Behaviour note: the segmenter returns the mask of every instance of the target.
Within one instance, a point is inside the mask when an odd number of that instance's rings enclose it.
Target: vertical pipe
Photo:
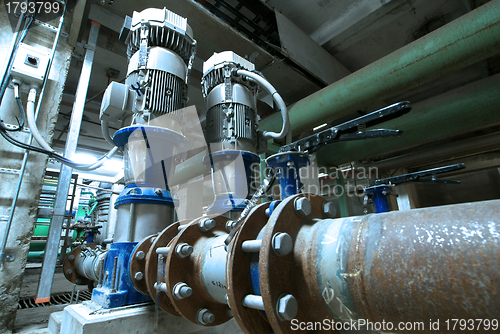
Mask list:
[[[266,175],[265,174],[267,165],[266,164],[266,155],[265,153],[261,153],[259,156],[260,160],[259,169],[260,183],[261,185],[266,177]],[[264,203],[268,201],[267,198],[263,197],[262,199],[261,197],[261,203]]]
[[[341,171],[336,175],[336,179],[337,185],[339,185],[342,192],[341,193],[339,197],[338,196],[339,200],[340,213],[341,217],[349,217],[349,213],[347,201],[347,197],[344,179],[342,172]]]
[[[36,303],[40,303],[47,302],[50,298],[54,272],[57,260],[57,255],[62,228],[62,224],[65,215],[67,200],[72,174],[72,168],[62,164],[59,179],[56,198],[54,206],[54,212],[49,231],[46,250],[37,294]],[[83,66],[78,85],[69,128],[65,150],[65,156],[70,159],[76,150],[84,109],[89,84],[96,44],[100,26],[96,23],[92,22]]]

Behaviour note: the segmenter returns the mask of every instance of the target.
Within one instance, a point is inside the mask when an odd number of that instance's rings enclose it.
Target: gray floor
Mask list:
[[[22,309],[18,309],[16,316],[16,320],[15,324],[14,333],[45,333],[40,331],[40,328],[47,328],[49,317],[52,312],[60,311],[69,304],[63,304],[61,305],[56,305],[39,307]],[[36,263],[34,264],[28,264],[21,288],[20,299],[28,298],[36,296],[41,270],[41,264]],[[62,267],[58,267],[54,276],[52,290],[52,294],[56,294],[72,292],[74,285],[65,278],[62,272]],[[87,286],[77,286],[75,290],[88,290]]]

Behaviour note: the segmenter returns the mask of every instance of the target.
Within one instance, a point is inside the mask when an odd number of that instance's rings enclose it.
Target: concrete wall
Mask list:
[[[39,153],[30,153],[28,162],[6,248],[16,253],[16,257],[14,262],[5,263],[0,270],[0,333],[9,333],[13,328],[23,274],[26,266],[29,244],[31,239],[33,226],[36,219],[37,207],[47,160],[47,156]],[[63,34],[60,40],[44,97],[38,123],[41,132],[46,140],[51,141],[58,113],[65,81],[73,50],[67,43],[67,34]],[[0,74],[5,71],[6,63],[13,37],[12,23],[16,20],[11,13],[9,16],[3,2],[0,6],[0,58]],[[12,201],[18,180],[19,174],[0,173],[0,217],[9,215]],[[24,152],[0,138],[0,167],[20,170]],[[50,49],[55,33],[34,25],[24,42],[40,49]],[[6,123],[16,124],[12,115],[18,114],[13,95],[13,91],[10,87],[6,92],[0,110],[0,114]],[[68,12],[66,16],[65,25],[62,30],[68,33],[71,22],[72,13]],[[0,218],[0,239],[4,236],[7,220]],[[25,132],[14,135],[19,140],[27,142],[29,134]],[[57,26],[58,18],[47,23]],[[21,96],[26,107],[26,92]]]

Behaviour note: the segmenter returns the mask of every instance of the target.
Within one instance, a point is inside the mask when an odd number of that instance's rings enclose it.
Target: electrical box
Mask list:
[[[20,79],[24,84],[28,84],[42,85],[49,60],[49,54],[34,47],[23,43],[21,43],[18,48],[13,64],[11,73],[12,78]]]

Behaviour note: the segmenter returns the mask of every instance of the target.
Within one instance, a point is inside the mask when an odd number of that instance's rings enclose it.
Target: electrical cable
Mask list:
[[[0,85],[0,106],[2,101],[10,80],[11,74],[12,65],[20,43],[24,40],[30,27],[34,20],[34,15],[28,15],[23,28],[20,37],[15,35],[15,38],[19,38],[14,43],[12,51],[9,59],[7,65],[6,71],[2,77],[2,81]],[[20,131],[23,129],[25,121],[25,114],[24,109],[20,100],[19,91],[19,85],[14,83],[14,92],[16,101],[19,111],[21,118],[21,120],[18,119],[18,127],[14,128],[10,128],[4,125],[4,121],[0,118],[0,129],[7,131]],[[21,20],[24,20],[24,12]]]
[[[260,75],[256,73],[241,69],[236,69],[231,73],[235,76],[241,75],[244,76],[260,85],[263,88],[271,95],[278,109],[281,114],[283,123],[281,131],[279,133],[273,132],[263,131],[263,137],[265,138],[282,139],[286,137],[286,142],[287,144],[291,143],[292,137],[290,124],[286,104],[282,98],[276,90],[265,78]]]

